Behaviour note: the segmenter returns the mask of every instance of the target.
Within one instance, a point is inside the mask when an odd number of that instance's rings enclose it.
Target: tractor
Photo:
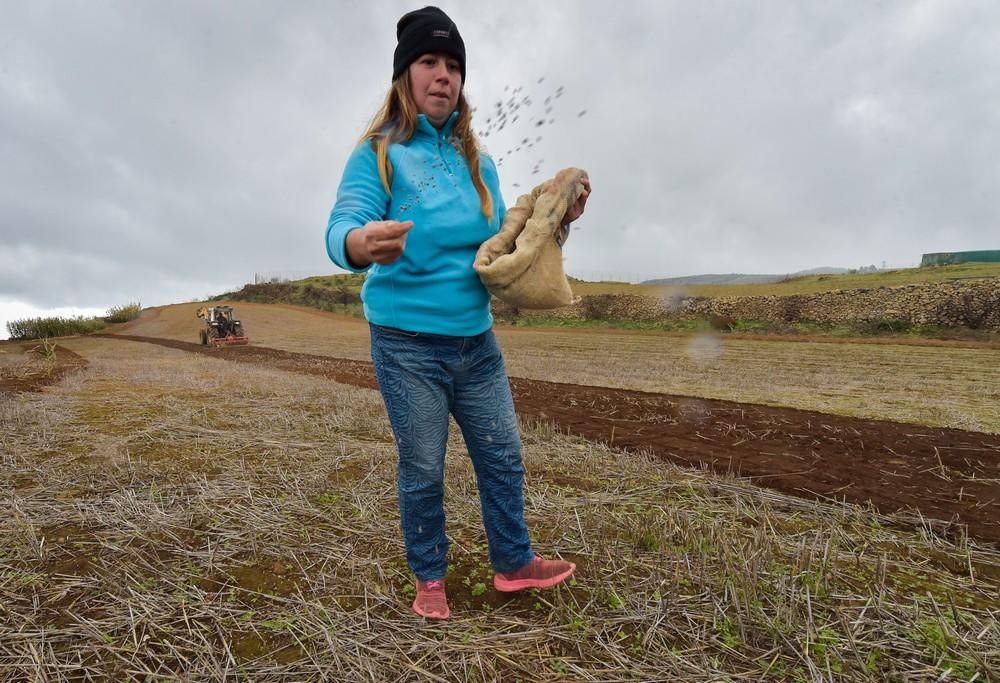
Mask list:
[[[209,307],[203,306],[197,310],[197,317],[205,319],[206,327],[200,331],[200,340],[202,345],[218,346],[241,345],[249,345],[249,339],[245,334],[241,321],[234,318],[232,306],[219,306]]]

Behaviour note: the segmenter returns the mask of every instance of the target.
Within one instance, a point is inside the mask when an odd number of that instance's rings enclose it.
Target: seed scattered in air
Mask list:
[[[530,129],[556,124],[555,116],[556,100],[561,97],[565,89],[563,84],[545,93],[540,87],[534,95],[528,93],[523,85],[514,86],[505,83],[501,97],[493,101],[493,106],[486,108],[487,117],[483,126],[477,130],[478,137],[483,140],[500,133],[507,127],[515,129],[511,135],[498,144],[512,144],[510,148],[493,161],[498,168],[505,163],[510,165],[512,155],[529,150],[540,145],[543,136],[536,134],[524,134],[529,131],[518,130],[516,126],[524,118],[526,122],[519,125]],[[531,168],[530,175],[537,175],[543,172],[543,160],[539,160]],[[543,111],[542,115],[536,115],[530,111],[534,104],[533,97],[537,98]],[[587,109],[578,110],[577,118],[585,116]],[[537,84],[542,85],[545,81],[545,76],[537,77]]]

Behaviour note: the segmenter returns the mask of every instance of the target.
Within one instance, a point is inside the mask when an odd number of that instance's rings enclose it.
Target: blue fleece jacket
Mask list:
[[[328,223],[325,239],[329,256],[341,268],[355,272],[368,271],[362,290],[365,316],[370,322],[409,331],[456,336],[473,336],[489,329],[493,321],[489,307],[490,296],[472,267],[479,245],[498,231],[507,211],[500,192],[497,170],[489,156],[481,154],[482,177],[493,198],[493,216],[486,220],[458,142],[450,137],[458,114],[453,113],[440,132],[421,114],[414,135],[407,143],[389,145],[389,157],[394,171],[390,194],[386,193],[378,174],[376,154],[367,140],[357,147],[347,162]],[[349,232],[377,220],[413,221],[402,256],[389,265],[374,264],[358,270],[347,261],[346,239]]]

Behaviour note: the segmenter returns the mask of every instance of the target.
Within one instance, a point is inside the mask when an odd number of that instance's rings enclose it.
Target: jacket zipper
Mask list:
[[[453,175],[453,171],[444,153],[443,148],[443,143],[445,139],[444,134],[437,135],[437,144],[440,158],[445,168],[449,175]]]

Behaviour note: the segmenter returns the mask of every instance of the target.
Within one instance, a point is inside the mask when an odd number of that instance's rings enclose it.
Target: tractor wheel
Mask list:
[[[234,336],[239,337],[245,336],[241,322],[234,325],[232,332]]]
[[[202,345],[207,345],[208,343],[208,336],[207,332],[204,329],[200,331],[200,340]]]

